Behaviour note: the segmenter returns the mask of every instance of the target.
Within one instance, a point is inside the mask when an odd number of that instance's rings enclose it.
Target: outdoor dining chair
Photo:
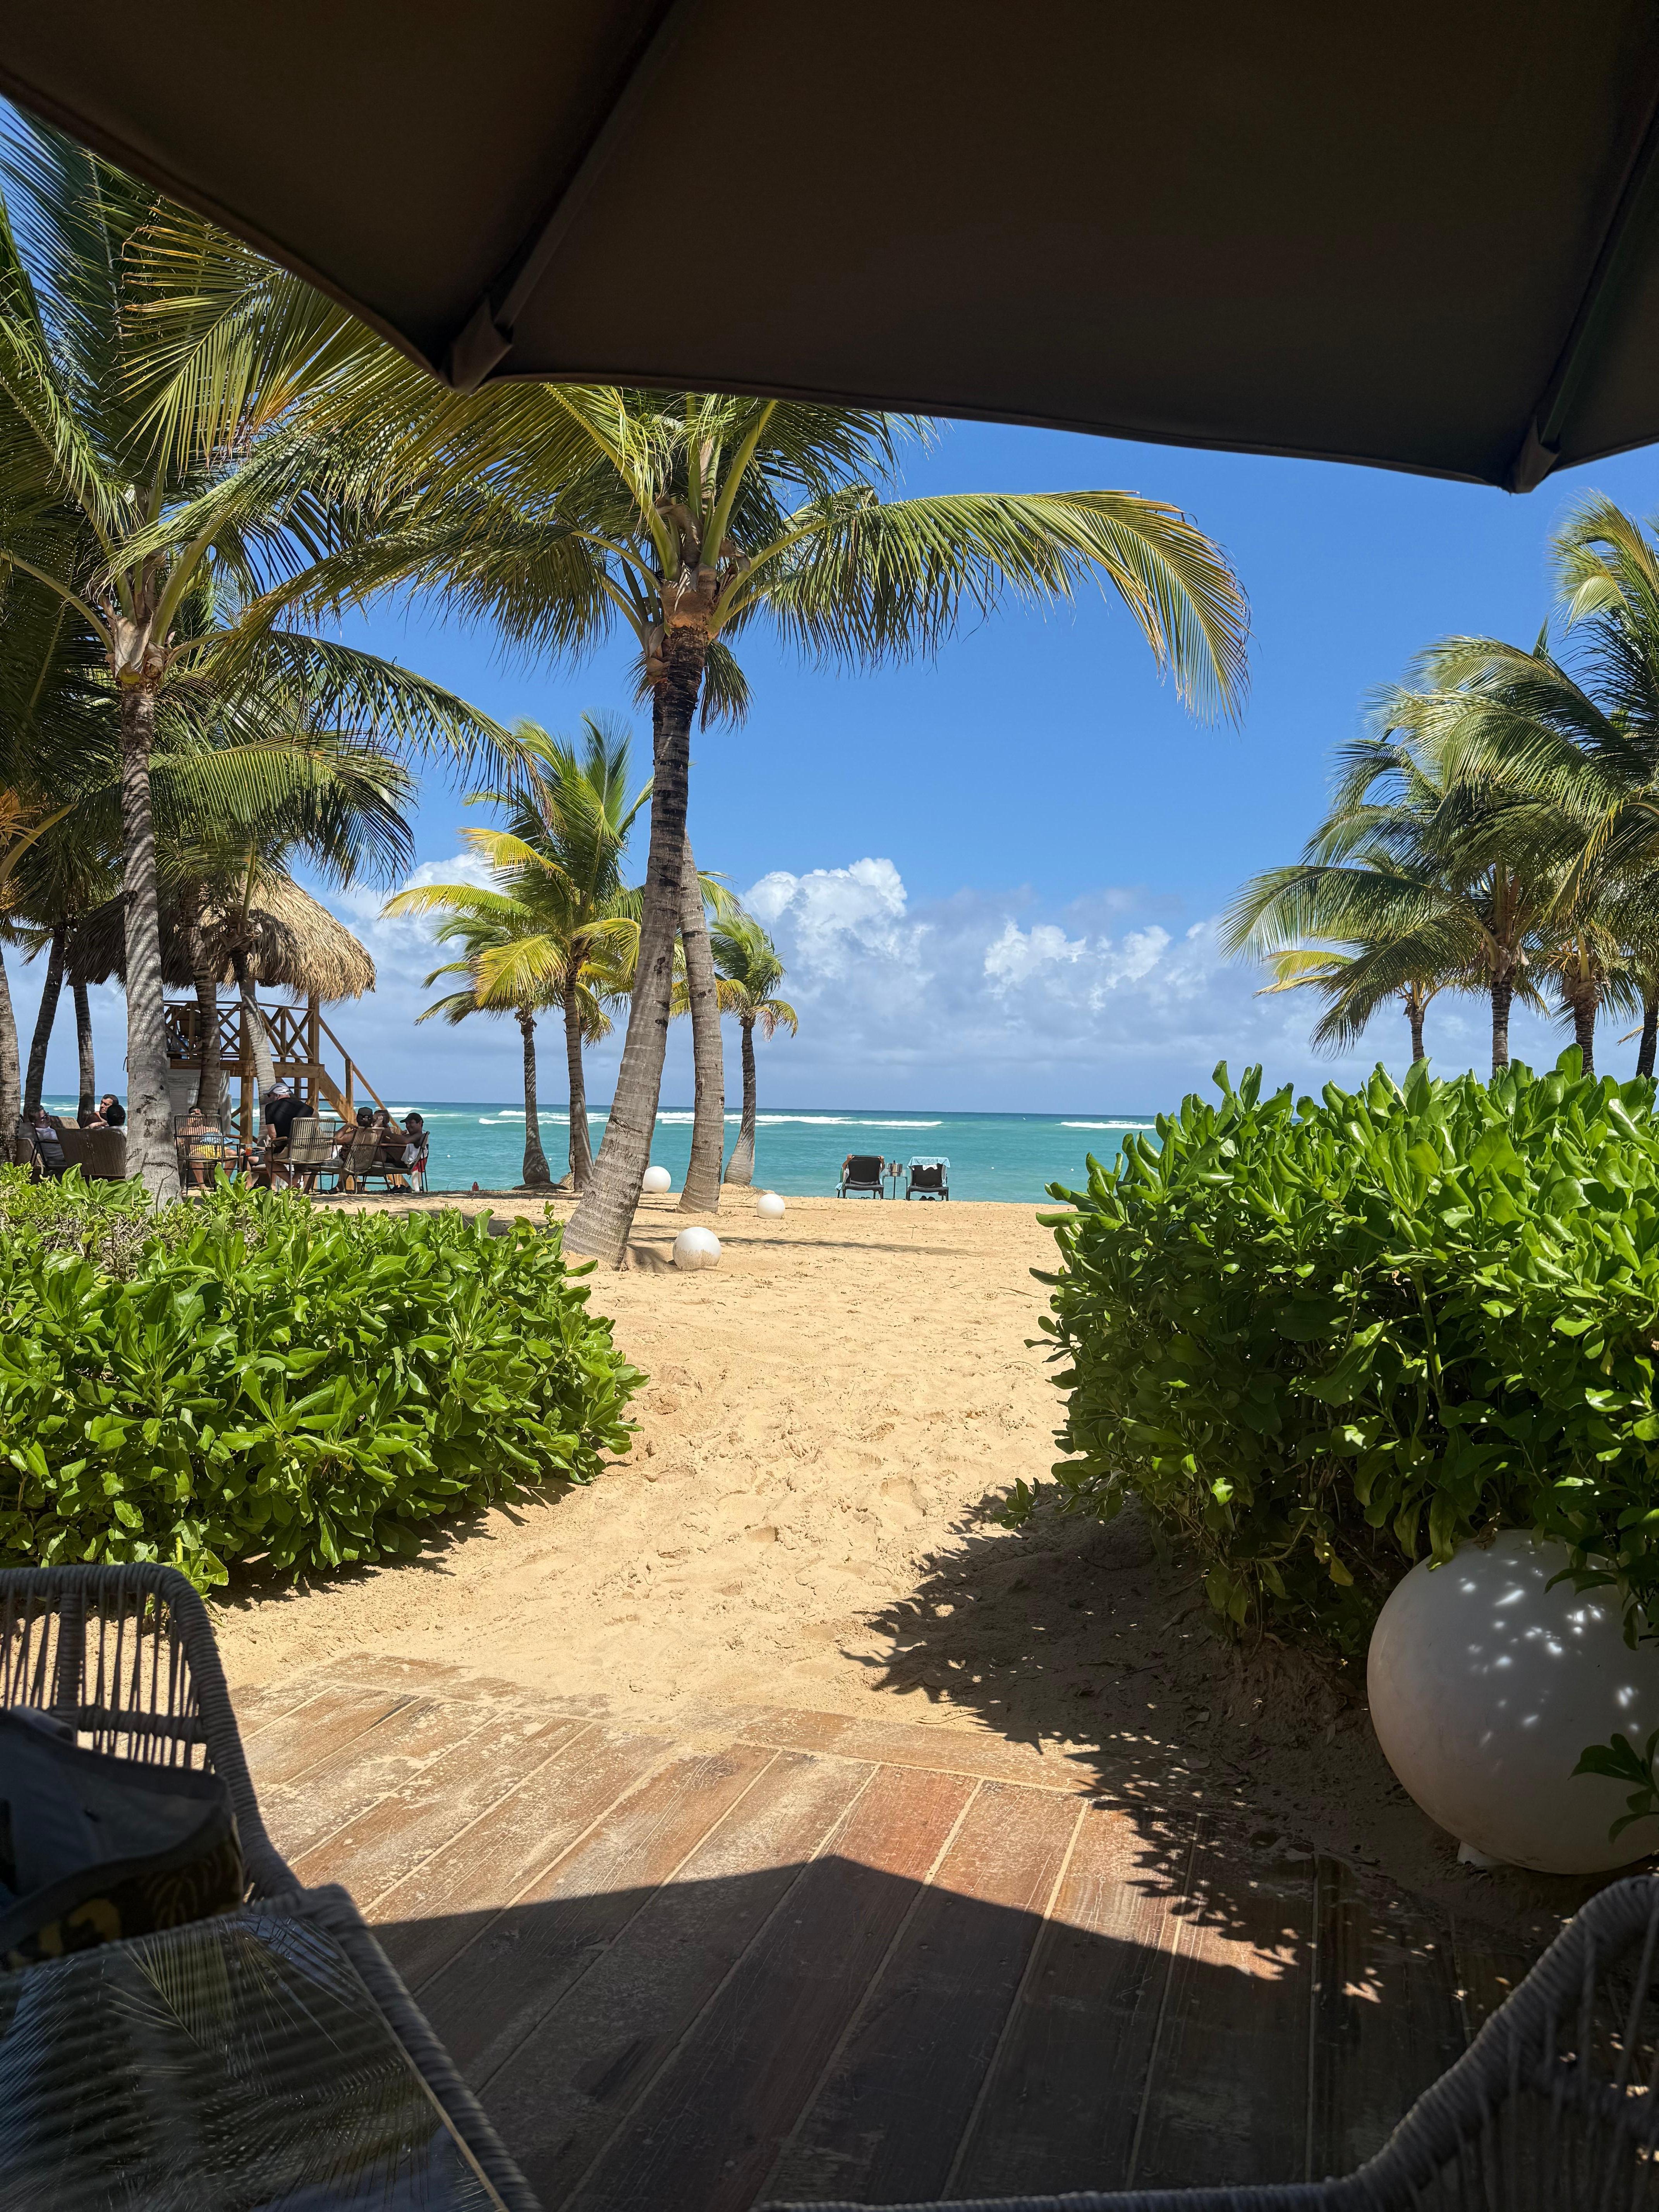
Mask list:
[[[1480,2030],[1466,2053],[1419,2098],[1379,2152],[1349,2177],[1295,2184],[977,2200],[973,2212],[1631,2212],[1659,2202],[1659,1879],[1644,1875],[1613,1884],[1585,1905]],[[967,2212],[965,2206],[888,2207],[888,2212]],[[811,2212],[865,2212],[851,2204],[817,2203]]]
[[[205,1608],[182,1574],[163,1566],[119,1565],[0,1572],[0,1711],[78,1748],[62,1756],[107,1759],[112,1789],[159,1772],[222,1779],[234,1812],[246,1888],[240,1906],[0,1970],[0,2200],[9,2212],[106,2212],[109,2207],[303,2207],[309,2212],[394,2205],[434,2212],[537,2212],[536,2201],[343,1888],[303,1889],[265,1833]]]
[[[844,1161],[842,1167],[838,1195],[842,1198],[861,1194],[885,1199],[884,1182],[885,1163],[880,1156],[849,1155]]]
[[[333,1166],[336,1157],[334,1149],[336,1132],[333,1127],[313,1115],[297,1118],[290,1126],[287,1151],[281,1156],[280,1164],[291,1173],[299,1187],[309,1192],[314,1188],[319,1174]]]

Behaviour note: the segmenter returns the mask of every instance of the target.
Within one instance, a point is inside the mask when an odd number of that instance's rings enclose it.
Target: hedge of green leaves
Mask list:
[[[1203,1561],[1211,1603],[1236,1624],[1265,1620],[1359,1650],[1379,1603],[1410,1563],[1496,1525],[1537,1526],[1569,1541],[1589,1583],[1614,1572],[1632,1608],[1659,1619],[1659,1128],[1652,1082],[1583,1079],[1576,1049],[1541,1078],[1518,1065],[1494,1081],[1432,1081],[1420,1065],[1401,1089],[1379,1068],[1363,1091],[1261,1097],[1259,1068],[1209,1104],[1194,1096],[1105,1168],[1091,1158],[1087,1191],[1052,1190],[1078,1210],[1048,1218],[1061,1250],[1048,1328],[1069,1395],[1056,1478],[1066,1507],[1109,1518],[1132,1498]],[[1032,1502],[1023,1488],[1010,1509],[1017,1519]]]
[[[558,1236],[521,1224],[500,1239],[450,1212],[397,1216],[321,1210],[288,1194],[219,1189],[202,1201],[151,1214],[132,1185],[29,1186],[15,1170],[0,1171],[0,1565],[139,1559],[177,1564],[200,1588],[224,1582],[232,1563],[261,1559],[277,1570],[316,1571],[416,1550],[435,1516],[501,1499],[555,1479],[585,1483],[630,1441],[626,1403],[644,1378],[623,1358],[562,1258]]]

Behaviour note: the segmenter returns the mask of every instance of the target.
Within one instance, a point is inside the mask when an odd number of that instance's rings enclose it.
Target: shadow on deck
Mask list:
[[[306,1881],[345,1881],[547,2205],[735,2212],[767,2198],[870,2200],[1315,2177],[1358,2163],[1464,2044],[1519,1967],[1395,1899],[1380,1899],[1339,1861],[1243,1850],[1178,1789],[1156,1835],[1093,1797],[1067,1760],[975,1730],[759,1708],[706,1711],[658,1725],[433,1667],[363,1658],[237,1700],[271,1831]]]

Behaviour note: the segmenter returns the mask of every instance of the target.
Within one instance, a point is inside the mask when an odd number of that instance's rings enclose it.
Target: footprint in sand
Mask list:
[[[921,1498],[913,1482],[907,1477],[890,1477],[880,1485],[880,1516],[883,1520],[896,1524],[915,1524],[926,1517]]]

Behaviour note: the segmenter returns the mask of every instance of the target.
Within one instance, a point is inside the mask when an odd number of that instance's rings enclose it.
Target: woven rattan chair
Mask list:
[[[308,1997],[256,2022],[249,2038],[274,2123],[247,2098],[248,2152],[232,2134],[229,2150],[252,2190],[260,2155],[287,2158],[350,2072],[349,2036],[367,2055],[344,2108],[360,2125],[398,2136],[393,2152],[407,2150],[410,2096],[417,2142],[428,2099],[446,2124],[438,2139],[453,2150],[458,2186],[417,2192],[422,2206],[461,2205],[537,2212],[536,2200],[343,1888],[304,1889],[265,1834],[205,1607],[181,1574],[162,1566],[111,1565],[0,1572],[0,1707],[33,1707],[75,1727],[82,1747],[127,1759],[216,1771],[231,1792],[248,1881],[248,1902],[240,1914],[102,1946],[0,1976],[0,2062],[8,2101],[0,2113],[0,2200],[11,2209],[137,2202],[133,2161],[176,2126],[171,2111],[125,2115],[129,2137],[107,2154],[127,2194],[88,2193],[88,2112],[107,2130],[119,2064],[93,2057],[99,2034],[115,2034],[149,1986],[195,1977],[222,2008],[245,1986],[253,1998],[287,1972]],[[240,2116],[215,2108],[203,2138],[222,2154]],[[19,2098],[33,2097],[28,2157],[18,2165]],[[63,2139],[62,2166],[42,2174],[38,2142]],[[99,2077],[76,2081],[60,2062],[67,2048]],[[140,2078],[167,2089],[165,2066]],[[321,2189],[303,2200],[319,2208],[333,2200]],[[380,2079],[383,2102],[376,2111],[370,2088]]]
[[[1482,2028],[1466,2054],[1419,2099],[1379,2153],[1348,2178],[1304,2184],[978,2200],[975,2212],[1628,2212],[1659,2205],[1659,1880],[1644,1876],[1616,1883],[1584,1906]],[[817,2203],[811,2212],[861,2212],[861,2207]],[[942,2208],[909,2206],[887,2212],[942,2212]]]

